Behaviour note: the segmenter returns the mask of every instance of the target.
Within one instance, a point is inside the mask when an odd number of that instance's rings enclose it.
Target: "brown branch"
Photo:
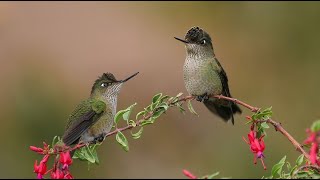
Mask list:
[[[281,124],[271,119],[266,119],[268,120],[258,120],[258,122],[266,122],[273,125],[277,131],[281,132],[294,146],[294,147],[308,159],[310,159],[309,155],[295,139],[281,126]],[[260,108],[255,107],[236,99],[220,95],[216,95],[212,97],[219,99],[224,99],[233,102],[242,106],[245,107],[253,112],[259,112]],[[197,97],[193,96],[184,96],[186,97],[182,97],[177,100],[173,102],[168,102],[168,106],[173,106],[180,102],[185,102],[189,100],[193,100]],[[125,127],[116,129],[106,134],[105,138],[109,136],[111,136],[119,132],[125,131],[133,128],[136,127],[132,125],[128,125]],[[152,117],[152,115],[157,111],[155,110],[150,112],[140,120],[136,121],[136,126],[139,126],[142,121],[147,120]],[[79,144],[73,148],[71,149],[74,150],[82,147],[86,144]]]
[[[275,127],[276,131],[278,131],[282,133],[294,146],[296,149],[297,150],[301,153],[308,159],[310,160],[310,156],[309,155],[302,147],[299,142],[298,142],[283,128],[281,124],[271,119],[266,119],[268,120],[263,120],[259,121],[259,120],[257,121],[262,122],[264,121],[268,123],[273,125]]]
[[[262,122],[264,121],[268,123],[273,125],[277,131],[281,132],[294,146],[296,149],[297,150],[301,153],[308,159],[310,159],[309,155],[302,147],[299,142],[294,139],[281,125],[281,124],[271,119],[266,119],[268,120],[259,120],[257,121]],[[261,108],[254,107],[239,100],[233,98],[227,97],[220,95],[216,95],[215,98],[228,100],[240,105],[241,105],[247,108],[253,112],[259,112]]]

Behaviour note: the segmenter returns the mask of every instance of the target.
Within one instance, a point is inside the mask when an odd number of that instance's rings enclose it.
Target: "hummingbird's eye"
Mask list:
[[[104,82],[106,83],[102,83],[101,86],[102,87],[107,87],[113,84],[110,82]]]
[[[201,42],[202,46],[203,45],[207,42],[206,41],[204,38]]]

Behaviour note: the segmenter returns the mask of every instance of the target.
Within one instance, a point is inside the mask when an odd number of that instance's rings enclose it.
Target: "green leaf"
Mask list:
[[[167,95],[163,96],[162,96],[159,101],[161,103],[165,100],[169,98],[169,96]]]
[[[147,120],[143,121],[139,124],[142,126],[148,125],[149,124],[153,124],[153,121]]]
[[[290,171],[290,176],[292,176],[294,172],[297,168],[299,166],[295,165]]]
[[[290,171],[291,167],[291,164],[288,162],[286,162],[288,171]]]
[[[169,107],[169,105],[167,103],[163,102],[159,104],[158,108],[164,108],[165,112]]]
[[[252,119],[255,120],[261,119],[264,120],[269,119],[272,115],[273,113],[271,109],[273,108],[271,107],[268,108],[262,111],[256,113],[252,115]]]
[[[154,103],[153,102],[151,106],[151,110],[153,110],[158,106],[160,102],[158,101]]]
[[[96,150],[97,144],[95,144],[92,150],[92,153],[95,160],[95,163],[97,164],[101,163],[99,161],[98,155]]]
[[[306,171],[300,171],[296,173],[296,176],[300,179],[309,177],[309,173]]]
[[[162,93],[159,93],[157,94],[153,97],[152,102],[154,103],[158,102],[158,101],[162,95]]]
[[[74,154],[73,158],[75,159],[79,159],[83,161],[87,161],[91,163],[94,163],[99,164],[99,161],[96,150],[96,145],[92,145],[90,146],[86,146],[80,149],[77,149],[75,153]]]
[[[120,117],[122,117],[125,112],[126,114],[126,110],[121,110],[117,112],[114,118],[115,125],[116,124],[117,124],[120,119]]]
[[[185,109],[180,105],[176,106],[178,107],[180,112],[184,114],[185,113]]]
[[[302,154],[297,158],[296,163],[296,165],[299,166],[303,163],[304,157],[304,155]]]
[[[275,177],[277,173],[280,177],[282,170],[284,163],[285,165],[286,156],[284,156],[278,163],[273,166],[271,171],[272,177]]]
[[[161,116],[161,114],[165,112],[165,108],[158,108],[157,111],[156,109],[152,115],[152,119],[154,120]]]
[[[128,141],[127,140],[125,136],[122,132],[118,131],[116,135],[116,139],[118,143],[122,146],[125,151],[129,151]]]
[[[138,117],[142,115],[145,115],[146,112],[144,111],[139,112],[136,116],[136,120],[138,120]]]
[[[188,102],[188,108],[191,113],[196,115],[199,116],[194,109],[190,100]]]
[[[261,123],[261,127],[263,127],[265,129],[269,128],[269,126],[266,122],[262,122],[264,123]]]
[[[137,139],[141,137],[143,131],[143,127],[141,127],[139,131],[137,133],[133,133],[133,135],[131,131],[131,134],[133,139]]]
[[[318,120],[314,122],[311,127],[311,131],[314,132],[320,131],[320,120]]]
[[[130,106],[125,110],[126,112],[122,115],[124,120],[127,121],[128,121],[131,113],[135,105],[136,107],[137,103],[135,103]]]
[[[128,125],[135,127],[136,127],[136,125],[135,121],[131,120],[129,120],[128,123]]]

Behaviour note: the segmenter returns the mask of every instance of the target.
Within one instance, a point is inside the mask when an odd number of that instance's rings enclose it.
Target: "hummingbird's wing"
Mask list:
[[[233,114],[237,112],[241,113],[241,109],[239,108],[237,104],[230,102],[222,102],[212,101],[209,101],[205,102],[206,107],[210,109],[209,110],[218,114],[222,117],[227,121],[231,116],[232,122],[234,125],[234,119]],[[211,62],[211,64],[213,68],[214,71],[217,71],[218,74],[222,84],[222,88],[223,90],[222,95],[229,97],[232,97],[230,92],[229,89],[228,82],[228,78],[226,73],[218,60],[215,57],[214,61],[216,62]],[[218,68],[214,68],[214,64],[218,64]],[[227,106],[222,104],[226,104],[227,103]]]
[[[65,145],[69,146],[76,143],[85,131],[91,127],[99,118],[102,114],[105,109],[105,103],[101,101],[95,102],[91,100],[85,100],[80,103],[72,113],[69,118],[69,121],[66,127],[66,130],[62,138]],[[103,104],[103,106],[96,106],[96,104]]]

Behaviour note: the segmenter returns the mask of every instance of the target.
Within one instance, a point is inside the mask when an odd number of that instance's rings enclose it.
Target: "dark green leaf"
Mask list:
[[[309,177],[309,173],[306,171],[300,171],[296,173],[296,176],[299,178],[305,178]]]
[[[157,101],[161,98],[162,94],[163,93],[159,93],[157,94],[153,97],[152,102],[154,103],[159,102]]]
[[[122,132],[118,131],[116,135],[116,139],[118,143],[122,146],[125,151],[129,151],[128,141],[127,140],[125,136]]]
[[[158,108],[164,108],[165,111],[169,108],[168,104],[164,102],[160,103],[162,104],[159,104]]]
[[[162,96],[159,101],[161,103],[165,100],[169,98],[169,96],[167,95],[163,96]]]
[[[164,108],[160,108],[154,112],[152,116],[152,117],[154,120],[161,116],[161,114],[165,112],[165,109]]]

